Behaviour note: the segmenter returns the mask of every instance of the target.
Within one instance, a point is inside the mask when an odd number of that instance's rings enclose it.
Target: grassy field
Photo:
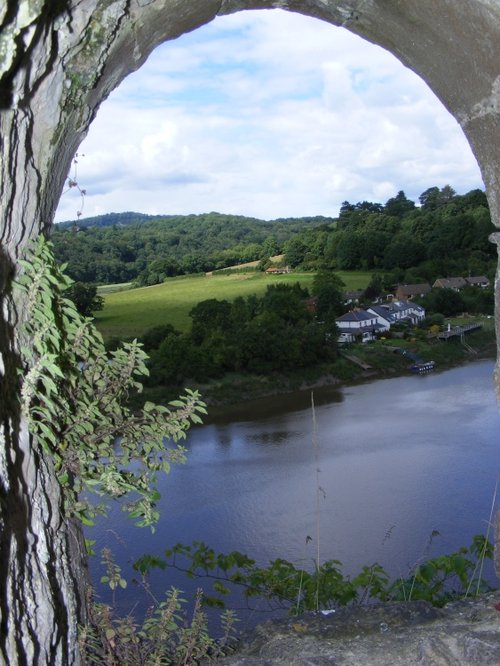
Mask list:
[[[233,300],[238,296],[259,295],[264,293],[268,285],[278,282],[292,284],[298,282],[304,287],[310,288],[315,273],[295,273],[280,275],[267,275],[261,272],[251,271],[247,273],[217,273],[211,276],[201,275],[170,278],[159,285],[123,291],[101,293],[105,300],[104,309],[96,314],[96,325],[106,339],[113,337],[132,337],[139,336],[148,329],[160,324],[170,324],[182,331],[188,330],[191,322],[188,312],[199,302],[210,298]],[[339,277],[345,282],[347,290],[363,289],[367,286],[371,277],[370,272],[338,272]]]

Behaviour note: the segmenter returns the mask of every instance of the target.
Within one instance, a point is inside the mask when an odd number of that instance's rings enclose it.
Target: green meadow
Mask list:
[[[278,282],[292,284],[298,282],[304,287],[310,289],[315,273],[295,273],[280,275],[268,275],[259,271],[240,272],[234,271],[204,275],[184,276],[168,279],[160,285],[104,293],[100,291],[105,300],[104,309],[96,314],[96,325],[105,338],[118,337],[128,338],[140,336],[148,329],[161,324],[170,324],[182,331],[188,331],[191,321],[188,313],[198,302],[212,298],[231,301],[240,296],[245,297],[252,294],[261,295],[266,291],[267,286]],[[370,272],[338,272],[339,277],[344,281],[347,290],[363,289],[367,286],[371,277]]]

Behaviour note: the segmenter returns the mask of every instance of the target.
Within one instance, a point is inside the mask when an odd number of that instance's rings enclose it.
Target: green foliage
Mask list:
[[[458,292],[452,289],[444,288],[439,289],[434,289],[423,297],[419,301],[430,314],[435,313],[439,313],[447,317],[457,315],[465,310],[463,296]]]
[[[102,559],[101,563],[105,565],[106,569],[106,574],[100,578],[100,582],[108,585],[114,591],[118,586],[122,588],[126,588],[127,582],[121,575],[121,568],[113,560],[111,551],[106,548],[101,551]]]
[[[437,327],[439,331],[443,325],[444,326],[445,321],[445,317],[440,313],[431,313],[433,314],[428,314],[422,322],[420,322],[419,327],[429,329],[432,327]]]
[[[325,224],[326,218],[306,218],[266,221],[240,216],[212,213],[199,215],[169,216],[148,216],[132,213],[114,214],[79,221],[78,226],[65,224],[55,226],[52,236],[58,261],[68,263],[70,277],[83,282],[112,283],[135,281],[139,285],[151,285],[161,283],[167,278],[179,275],[207,272],[251,261],[278,254],[285,242],[301,229]]]
[[[316,298],[316,315],[319,321],[324,321],[330,326],[335,324],[335,319],[344,313],[346,308],[344,302],[345,284],[337,273],[322,269],[317,272],[313,281],[312,291]]]
[[[467,286],[460,292],[464,306],[464,311],[471,313],[493,315],[494,313],[494,290],[493,286],[486,288],[479,288],[471,286]]]
[[[457,552],[429,559],[416,567],[412,575],[404,580],[397,581],[392,585],[391,594],[392,598],[398,600],[426,600],[437,606],[443,606],[454,599],[471,594],[479,594],[491,589],[487,583],[481,579],[480,572],[482,560],[493,558],[493,545],[482,535],[475,535],[470,548],[462,547]]]
[[[386,202],[385,207],[385,213],[392,216],[399,217],[403,217],[406,213],[415,209],[415,205],[414,202],[408,199],[403,191],[399,191],[395,197],[391,198]]]
[[[26,306],[22,350],[24,368],[21,384],[22,413],[29,419],[30,430],[43,448],[51,453],[58,479],[64,490],[67,513],[89,524],[98,508],[79,497],[84,490],[114,497],[133,496],[123,507],[139,525],[153,525],[158,517],[155,505],[160,496],[155,486],[158,472],[168,472],[172,463],[184,462],[184,449],[177,443],[183,438],[191,423],[199,423],[205,410],[198,393],[187,390],[184,396],[166,406],[158,406],[147,402],[140,413],[134,414],[126,405],[129,395],[142,389],[141,378],[148,376],[146,355],[137,341],[125,344],[108,356],[101,337],[90,320],[83,318],[63,293],[71,283],[54,261],[51,244],[39,238],[29,258],[21,262],[24,271],[18,279],[17,286],[24,294]],[[167,440],[173,442],[174,446],[167,446]]]
[[[98,666],[178,666],[199,663],[201,659],[205,663],[215,661],[230,649],[234,637],[235,617],[231,611],[225,611],[221,617],[222,636],[218,639],[211,638],[208,632],[207,618],[202,609],[202,591],[198,591],[192,616],[188,619],[185,607],[185,603],[177,589],[173,588],[167,593],[165,601],[159,602],[154,599],[153,610],[139,626],[132,617],[115,617],[111,606],[100,604],[93,606],[89,625],[80,628],[79,641],[83,658],[86,664]]]
[[[142,335],[140,340],[143,346],[144,351],[148,353],[152,350],[157,349],[165,338],[171,335],[177,336],[181,334],[172,325],[168,324],[156,326],[148,330]]]
[[[336,345],[330,341],[337,339],[335,321],[317,322],[306,306],[308,292],[298,283],[292,284],[278,283],[270,284],[261,298],[254,296],[238,298],[232,303],[226,300],[208,299],[199,303],[191,310],[192,328],[189,334],[180,335],[168,334],[150,354],[150,385],[182,384],[187,378],[201,382],[224,375],[228,371],[257,373],[284,372],[313,365],[323,361],[332,360],[336,357]]]
[[[383,291],[383,279],[381,275],[377,274],[373,274],[369,284],[365,290],[364,289],[363,297],[369,301],[372,302],[377,298],[382,295]]]
[[[332,270],[388,270],[415,271],[430,281],[448,275],[492,275],[495,267],[495,248],[487,239],[493,228],[485,195],[480,189],[458,196],[450,186],[429,188],[419,197],[421,206],[417,207],[401,190],[384,205],[365,201],[354,204],[343,202],[338,218],[302,218],[268,221],[216,213],[182,216],[146,216],[129,213],[108,215],[79,222],[79,226],[57,225],[53,235],[58,261],[68,263],[71,277],[82,282],[113,283],[134,281],[136,285],[154,285],[174,276],[206,272],[259,259],[262,267],[271,255],[284,252],[287,265],[305,271],[326,268]],[[407,283],[413,282],[408,274]]]
[[[146,555],[135,562],[134,568],[144,576],[152,569],[172,567],[184,572],[189,577],[212,581],[213,594],[204,596],[204,604],[224,608],[224,599],[234,587],[242,588],[244,597],[266,599],[272,607],[287,608],[293,615],[307,610],[330,609],[356,602],[360,603],[370,599],[379,601],[424,599],[439,607],[451,600],[472,594],[478,594],[490,589],[480,574],[483,560],[493,558],[493,547],[483,535],[475,535],[470,548],[462,548],[455,553],[430,559],[417,565],[407,578],[393,581],[378,563],[363,567],[360,573],[352,577],[345,576],[341,570],[342,564],[337,560],[329,560],[313,567],[311,571],[299,568],[284,559],[276,559],[267,566],[259,568],[254,560],[236,550],[228,554],[217,553],[203,542],[194,542],[192,546],[179,544],[165,551],[165,559]]]
[[[96,285],[79,282],[73,282],[66,290],[65,296],[74,303],[77,310],[83,317],[91,317],[95,311],[102,310],[104,305],[104,301],[103,297],[97,294],[97,289]]]

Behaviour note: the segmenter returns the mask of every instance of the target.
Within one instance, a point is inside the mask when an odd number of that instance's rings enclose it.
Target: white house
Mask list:
[[[425,318],[425,309],[421,306],[416,304],[411,301],[405,301],[400,300],[381,305],[372,305],[367,309],[368,313],[376,316],[378,324],[383,327],[384,331],[390,330],[391,325],[399,322],[402,323],[406,322],[413,325],[417,324]]]
[[[351,342],[360,336],[363,340],[374,339],[374,334],[383,330],[377,320],[377,316],[373,313],[362,309],[357,308],[335,319],[340,333],[339,341],[346,342]]]
[[[354,342],[358,337],[365,341],[374,339],[375,335],[388,331],[395,323],[405,323],[416,325],[425,318],[425,308],[410,301],[394,301],[381,305],[373,305],[365,310],[356,308],[335,319],[340,333],[338,342]]]

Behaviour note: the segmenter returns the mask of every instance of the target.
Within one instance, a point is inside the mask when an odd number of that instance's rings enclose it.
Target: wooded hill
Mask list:
[[[112,214],[56,226],[52,235],[57,259],[68,264],[68,272],[74,280],[104,284],[132,281],[139,285],[156,284],[171,276],[211,271],[254,260],[262,260],[263,267],[270,256],[283,253],[288,266],[309,270],[367,270],[387,274],[387,281],[408,283],[434,280],[440,277],[460,275],[494,275],[497,248],[487,240],[493,230],[486,197],[480,189],[459,196],[450,186],[428,188],[419,198],[418,205],[406,197],[403,190],[384,204],[363,201],[355,204],[343,202],[338,218],[314,217],[267,220],[215,213],[183,216],[149,216],[133,213]]]
[[[52,236],[58,261],[68,263],[68,272],[74,280],[104,284],[133,281],[140,285],[160,284],[166,277],[210,271],[271,256],[280,252],[288,240],[304,229],[332,225],[334,219],[319,217],[266,221],[242,216],[226,215],[213,212],[208,214],[180,216],[148,216],[132,213],[112,214],[72,223],[56,225]]]

